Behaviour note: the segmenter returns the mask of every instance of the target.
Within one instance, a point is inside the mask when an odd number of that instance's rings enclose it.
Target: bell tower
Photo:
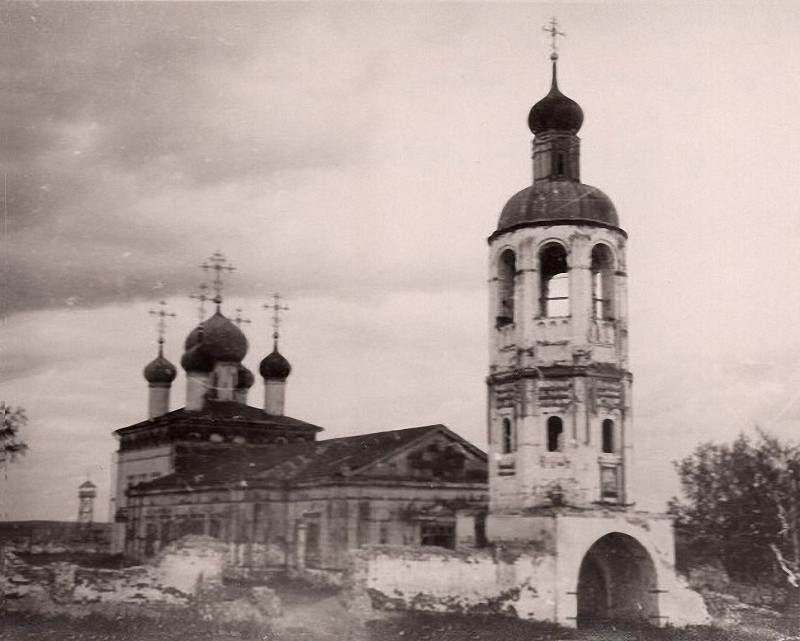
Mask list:
[[[556,28],[553,22],[552,80],[549,93],[532,107],[527,121],[532,135],[533,183],[513,196],[503,208],[496,231],[489,237],[490,367],[488,378],[488,436],[490,455],[490,515],[534,513],[540,509],[571,508],[585,509],[632,505],[632,496],[628,481],[632,444],[631,375],[628,369],[625,233],[621,228],[613,202],[597,188],[580,182],[580,139],[576,136],[583,122],[582,107],[559,91],[557,76]]]

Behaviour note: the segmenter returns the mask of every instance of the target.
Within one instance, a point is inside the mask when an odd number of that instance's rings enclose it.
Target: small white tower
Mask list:
[[[96,496],[96,485],[88,480],[79,486],[79,499],[78,522],[80,526],[87,527],[93,523],[93,514],[94,500]]]

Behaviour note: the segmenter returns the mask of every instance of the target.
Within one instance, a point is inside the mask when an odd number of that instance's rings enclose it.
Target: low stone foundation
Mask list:
[[[49,599],[58,604],[79,603],[141,603],[177,605],[184,604],[201,589],[206,589],[221,584],[227,552],[226,546],[209,537],[191,536],[175,542],[163,550],[151,564],[120,569],[87,568],[62,562],[43,567],[28,565],[10,551],[5,552],[0,586],[6,599]]]
[[[352,568],[347,583],[369,594],[375,607],[445,612],[496,612],[573,627],[595,620],[608,620],[678,626],[708,623],[710,619],[702,598],[675,572],[670,520],[633,514],[595,513],[558,513],[508,517],[494,525],[518,537],[501,539],[485,549],[457,551],[431,547],[374,546],[351,552]]]

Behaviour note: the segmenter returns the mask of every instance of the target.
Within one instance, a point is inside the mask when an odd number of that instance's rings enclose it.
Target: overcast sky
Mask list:
[[[1,126],[5,183],[0,399],[27,408],[29,454],[4,472],[0,519],[73,519],[77,514],[77,488],[88,476],[100,486],[98,516],[106,518],[114,430],[146,418],[147,387],[141,369],[156,353],[155,323],[147,313],[163,297],[178,315],[167,328],[166,356],[178,364],[184,338],[197,321],[196,303],[187,297],[204,278],[197,266],[218,249],[238,268],[227,280],[225,313],[243,307],[251,346],[245,362],[254,371],[269,348],[268,314],[260,308],[274,290],[288,303],[281,350],[291,362],[287,414],[326,427],[325,437],[441,422],[485,448],[485,377],[487,373],[486,244],[506,199],[531,182],[528,109],[549,90],[549,40],[541,28],[555,12],[568,35],[561,46],[560,88],[583,106],[582,178],[613,198],[629,238],[630,321],[639,499],[642,507],[659,508],[676,488],[670,463],[704,440],[728,440],[756,425],[791,439],[800,432],[800,207],[798,201],[800,70],[800,3],[530,4],[426,3],[6,3],[3,7]],[[172,408],[183,406],[185,383],[182,371],[173,387]],[[262,404],[261,380],[251,391],[251,405]]]

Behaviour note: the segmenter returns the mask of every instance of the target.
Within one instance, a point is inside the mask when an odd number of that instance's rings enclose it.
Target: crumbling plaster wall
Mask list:
[[[669,517],[623,512],[594,512],[561,513],[493,518],[493,547],[484,550],[452,551],[439,548],[369,547],[352,553],[352,582],[368,591],[376,605],[389,608],[439,611],[484,610],[512,613],[523,618],[551,621],[567,626],[575,626],[577,622],[578,581],[582,562],[593,545],[608,534],[626,535],[635,541],[631,544],[649,554],[655,568],[655,585],[635,586],[645,601],[656,596],[660,618],[651,623],[676,625],[703,624],[710,620],[701,596],[689,589],[685,581],[675,572],[672,526]],[[631,590],[624,590],[619,594],[632,594]]]
[[[73,564],[62,562],[43,567],[30,566],[7,550],[5,554],[1,585],[4,595],[12,600],[46,596],[56,603],[161,603],[175,605],[183,604],[201,589],[213,588],[221,583],[228,553],[226,545],[207,537],[191,536],[175,542],[164,550],[150,564],[116,570],[79,567]]]
[[[353,585],[366,589],[375,604],[390,609],[405,609],[442,612],[446,611],[497,612],[513,614],[522,618],[547,620],[552,618],[555,580],[555,556],[535,548],[521,549],[500,548],[466,551],[455,551],[438,548],[389,547],[373,546],[352,553],[352,574],[350,578]]]

